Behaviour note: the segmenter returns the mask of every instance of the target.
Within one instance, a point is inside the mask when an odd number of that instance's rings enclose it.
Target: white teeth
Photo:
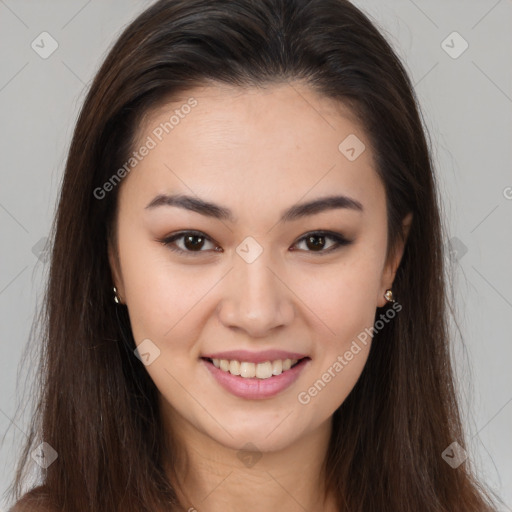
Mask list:
[[[272,362],[268,361],[263,363],[258,363],[256,366],[256,377],[262,379],[266,379],[271,377],[272,375]]]
[[[229,372],[234,375],[240,375],[241,372],[240,367],[241,366],[239,362],[235,360],[231,360],[229,364]]]
[[[255,377],[256,373],[256,366],[254,363],[246,362],[241,362],[240,365],[240,376],[246,378],[251,378]]]
[[[283,365],[282,360],[277,360],[273,362],[272,367],[272,371],[273,375],[278,375],[282,373],[283,369]]]
[[[298,360],[296,359],[291,359],[268,361],[261,363],[256,363],[233,360],[230,361],[225,359],[212,359],[214,366],[233,375],[239,375],[244,378],[255,378],[265,379],[279,375],[283,372],[290,369]]]

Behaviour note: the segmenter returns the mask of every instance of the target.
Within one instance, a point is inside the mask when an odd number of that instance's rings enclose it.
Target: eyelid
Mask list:
[[[327,250],[315,251],[299,251],[318,255],[324,255],[329,254],[338,250],[345,246],[352,244],[353,240],[348,239],[340,233],[328,230],[314,230],[306,233],[296,240],[292,247],[312,236],[319,236],[333,240],[336,243]],[[174,252],[175,252],[188,256],[196,257],[195,256],[208,251],[203,250],[193,251],[187,251],[171,245],[175,241],[189,235],[197,236],[203,238],[207,241],[215,243],[215,241],[203,232],[195,230],[185,230],[165,237],[158,240],[162,244]],[[215,249],[216,252],[222,252]]]
[[[208,241],[215,243],[214,240],[201,231],[191,230],[186,230],[164,237],[163,239],[157,240],[169,249],[173,251],[187,256],[194,256],[201,253],[208,252],[203,250],[195,251],[187,251],[174,246],[171,244],[175,241],[185,237],[186,235],[190,235],[197,236],[203,238]]]
[[[319,230],[315,231],[311,231],[305,234],[298,239],[293,245],[296,245],[311,236],[318,236],[329,239],[333,240],[334,244],[326,250],[316,251],[304,251],[304,252],[312,254],[321,256],[333,253],[345,246],[347,246],[353,243],[353,240],[350,240],[340,233],[335,232],[327,230]]]

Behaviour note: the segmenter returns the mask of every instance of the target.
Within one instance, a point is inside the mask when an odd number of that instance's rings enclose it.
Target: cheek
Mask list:
[[[311,418],[325,418],[332,414],[344,401],[354,387],[364,369],[372,342],[371,329],[374,323],[376,309],[375,302],[375,276],[368,272],[346,272],[340,271],[336,282],[330,281],[322,289],[322,293],[314,294],[309,300],[319,318],[312,327],[314,334],[314,345],[312,376],[301,390],[296,399],[310,409]]]
[[[194,334],[199,334],[201,324],[198,320],[198,313],[202,316],[208,313],[205,308],[209,308],[209,302],[205,296],[218,280],[211,275],[202,277],[167,267],[159,268],[155,267],[141,272],[140,278],[134,278],[127,289],[127,293],[130,298],[130,318],[135,339],[150,337],[157,339],[162,343],[168,344],[171,340],[176,347],[176,340],[194,339]]]
[[[306,277],[297,282],[298,295],[305,298],[305,302],[325,325],[323,330],[327,335],[326,340],[332,339],[334,343],[338,343],[359,330],[372,325],[377,305],[377,295],[381,278],[379,259],[364,256],[360,254],[338,265],[330,265],[317,270],[313,269],[306,273]]]
[[[212,279],[198,274],[197,267],[184,265],[179,267],[172,265],[166,251],[159,247],[157,242],[147,241],[140,236],[140,241],[128,227],[124,237],[120,231],[119,243],[125,296],[128,304],[133,333],[136,341],[146,338],[162,340],[175,337],[175,332],[181,329],[188,314],[212,285]]]
[[[136,340],[153,336],[160,339],[173,338],[186,328],[190,338],[195,325],[200,325],[198,316],[203,318],[214,311],[216,305],[211,303],[213,298],[223,300],[215,293],[211,293],[219,282],[219,273],[206,266],[172,264],[165,252],[148,245],[136,244],[127,238],[121,249],[125,292],[130,304],[130,316]],[[378,262],[359,253],[339,264],[311,265],[307,269],[296,267],[285,273],[283,278],[293,292],[288,300],[299,301],[298,308],[305,306],[304,315],[308,310],[313,323],[315,317],[324,340],[342,340],[354,332],[372,324],[376,306],[376,295],[380,279]]]
[[[315,380],[308,384],[309,388],[303,390],[305,403],[309,400],[321,415],[320,410],[332,412],[340,406],[353,388],[362,372],[367,360],[372,340],[371,331],[375,321],[377,291],[380,283],[380,259],[371,251],[359,251],[349,261],[312,274],[302,283],[303,296],[308,289],[307,302],[317,317],[313,329],[315,333],[314,354],[316,361],[314,369]]]

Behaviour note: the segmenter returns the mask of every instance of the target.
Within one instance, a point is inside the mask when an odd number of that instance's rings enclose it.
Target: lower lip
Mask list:
[[[277,376],[273,376],[267,379],[251,378],[246,378],[239,376],[235,376],[216,367],[209,360],[201,359],[203,363],[222,387],[236,396],[247,399],[263,399],[272,397],[283,391],[295,382],[307,364],[311,361],[308,357],[298,363],[293,367]]]

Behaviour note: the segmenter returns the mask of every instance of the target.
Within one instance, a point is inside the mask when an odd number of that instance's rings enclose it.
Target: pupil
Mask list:
[[[202,237],[198,235],[190,235],[185,238],[185,245],[187,248],[188,249],[192,249],[197,248],[201,246],[203,237]],[[194,239],[199,239],[202,241],[198,243],[191,243],[190,247],[189,245],[190,241]]]
[[[315,243],[311,241],[316,240],[314,239],[319,240],[319,239],[324,240],[324,237],[322,236],[309,236],[307,240],[308,243],[311,242],[313,248],[320,248],[324,247],[325,243],[324,241],[320,243]]]
[[[204,240],[202,236],[196,235],[188,235],[185,240],[185,246],[189,249],[196,249],[201,247]],[[307,239],[307,244],[312,244],[308,247],[315,249],[323,248],[325,245],[324,236],[309,236]],[[192,242],[192,240],[196,240],[196,243]],[[321,240],[321,242],[318,241]]]

